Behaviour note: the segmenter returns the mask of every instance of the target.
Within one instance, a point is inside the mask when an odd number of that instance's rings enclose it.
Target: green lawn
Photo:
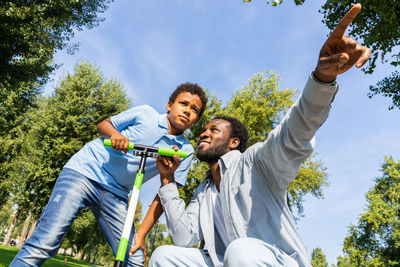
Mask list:
[[[83,261],[75,260],[68,256],[58,255],[48,260],[47,260],[45,264],[42,266],[47,267],[56,267],[77,266],[93,266],[93,264],[88,264]],[[4,267],[9,266],[9,265],[18,251],[18,249],[14,247],[9,247],[1,245],[0,246],[0,267]],[[64,258],[68,258],[67,264],[64,264]]]

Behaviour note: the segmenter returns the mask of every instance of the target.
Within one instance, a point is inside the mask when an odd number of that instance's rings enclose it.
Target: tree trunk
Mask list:
[[[3,245],[8,246],[8,244],[15,229],[18,218],[20,214],[20,210],[19,209],[14,213],[14,217],[11,224],[9,229],[4,239],[3,244]]]
[[[84,249],[83,251],[81,250],[79,251],[78,251],[74,257],[74,259],[79,260],[77,259],[82,260],[83,260],[84,256]]]
[[[39,214],[35,219],[30,228],[28,235],[27,234],[27,239],[29,239],[32,235],[34,232],[36,228],[39,217]]]
[[[151,247],[151,253],[153,253],[155,249],[155,244],[157,235],[159,231],[159,223],[156,223],[154,231],[154,235],[152,239],[150,247]]]
[[[30,222],[32,217],[32,213],[33,207],[30,207],[28,214],[23,225],[23,227],[20,234],[19,241],[17,247],[18,249],[22,249],[21,248],[23,244],[26,240],[27,235]],[[35,206],[35,203],[34,204]]]
[[[86,258],[85,262],[89,263],[91,258],[91,255],[93,251],[94,247],[90,248],[90,250]]]
[[[99,255],[98,254],[98,249],[99,251],[98,247],[100,246],[96,245],[96,247],[94,257],[92,263],[96,263],[97,259],[101,256]]]

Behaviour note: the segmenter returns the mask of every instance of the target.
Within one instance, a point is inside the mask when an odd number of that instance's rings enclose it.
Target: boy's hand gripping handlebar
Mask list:
[[[174,157],[172,156],[177,155],[182,158],[187,158],[188,154],[186,151],[181,150],[175,151],[174,149],[159,147],[146,146],[144,145],[135,144],[131,142],[130,141],[128,150],[137,150],[146,151],[152,153],[157,153],[158,155],[165,156]],[[108,147],[112,147],[112,144],[111,139],[104,139],[104,146]]]

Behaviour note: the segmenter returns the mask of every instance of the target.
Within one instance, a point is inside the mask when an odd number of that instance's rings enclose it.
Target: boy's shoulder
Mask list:
[[[132,117],[134,113],[136,117],[139,117],[146,120],[151,118],[156,119],[156,117],[158,121],[158,118],[161,114],[152,107],[150,105],[144,104],[145,105],[141,105],[135,106],[129,109],[122,113],[129,114],[131,114]]]
[[[154,108],[147,104],[142,104],[144,105],[141,105],[133,107],[135,109],[141,110],[146,112],[150,112],[158,114],[161,114],[154,109]]]

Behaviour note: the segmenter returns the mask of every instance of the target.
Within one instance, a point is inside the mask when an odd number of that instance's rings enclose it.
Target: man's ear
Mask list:
[[[172,103],[170,102],[168,102],[167,107],[166,106],[168,113],[171,109]]]
[[[234,138],[230,138],[229,148],[232,150],[237,149],[238,145],[239,147],[240,142],[239,138],[233,137]]]

